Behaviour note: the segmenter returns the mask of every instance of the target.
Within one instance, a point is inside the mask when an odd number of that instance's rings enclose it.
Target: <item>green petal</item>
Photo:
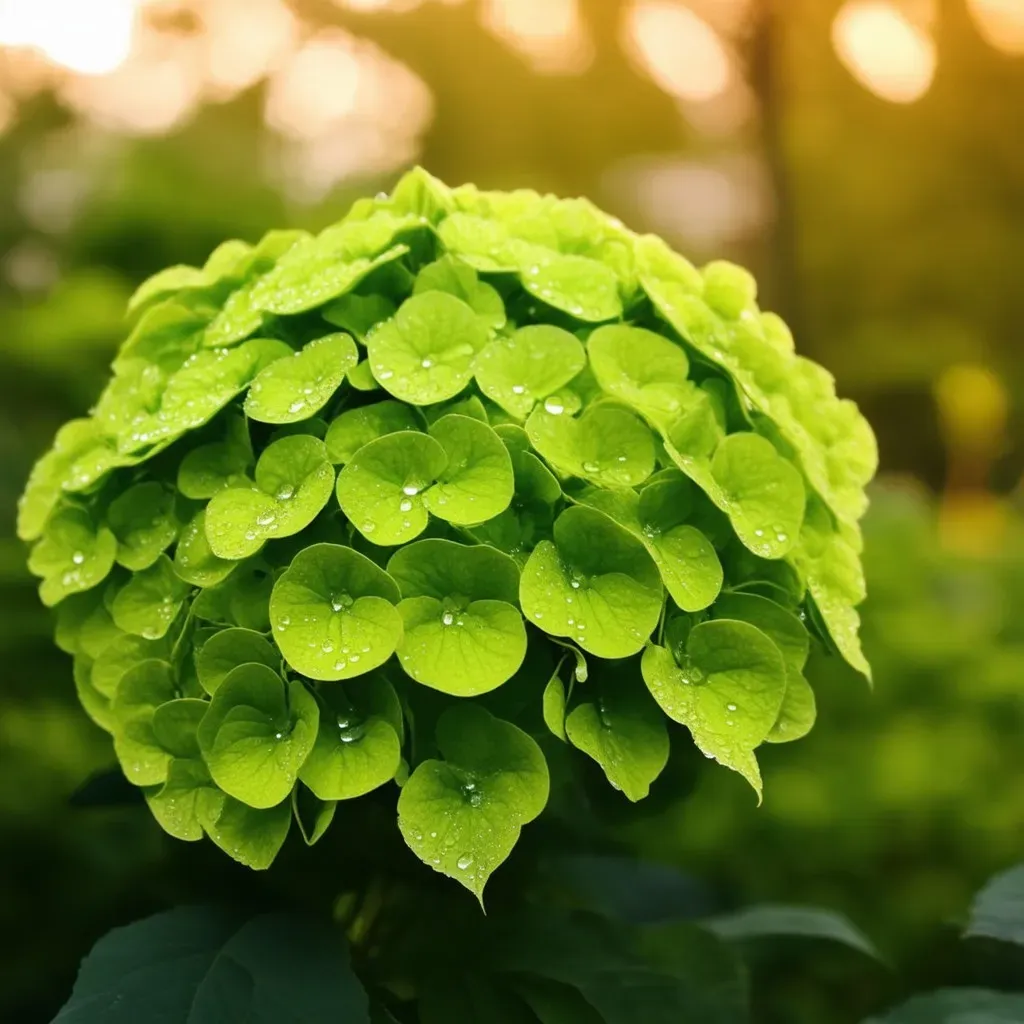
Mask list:
[[[367,557],[341,545],[315,544],[299,553],[274,585],[270,611],[276,642],[290,667],[312,679],[339,680],[362,675],[382,665],[396,649],[402,634],[402,620],[395,606],[400,598],[398,587],[390,577]]]

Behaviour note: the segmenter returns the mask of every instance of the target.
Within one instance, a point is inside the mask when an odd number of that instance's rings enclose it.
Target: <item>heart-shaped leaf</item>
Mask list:
[[[261,664],[243,664],[230,672],[217,689],[198,731],[198,739],[203,757],[217,786],[227,794],[253,808],[266,809],[277,805],[288,797],[298,777],[298,772],[312,748],[318,727],[319,711],[316,701],[300,681],[285,683],[273,669]]]
[[[443,470],[447,462],[445,451],[435,439],[425,434],[407,430],[388,434],[362,446],[338,475],[337,495],[342,511],[367,540],[386,546],[403,544],[415,538],[427,527],[428,514],[423,502],[423,493]]]
[[[174,560],[174,570],[179,577],[186,582],[199,587],[211,587],[223,582],[238,565],[236,561],[217,558],[210,547],[206,531],[206,508],[199,511],[183,529],[175,549]]]
[[[600,327],[588,338],[587,351],[592,371],[603,391],[628,405],[661,429],[667,428],[681,413],[694,387],[687,379],[690,362],[680,346],[651,331],[623,324]]]
[[[161,638],[166,634],[177,617],[190,590],[190,586],[180,578],[167,555],[161,555],[150,567],[135,574],[117,593],[111,606],[111,617],[120,630],[152,640]]]
[[[264,367],[279,359],[292,356],[292,349],[281,341],[269,339],[252,339],[232,349],[206,349],[192,355],[168,380],[157,410],[125,427],[117,440],[120,451],[129,454],[167,443],[205,424],[239,394],[247,388]]]
[[[196,500],[206,500],[223,488],[245,484],[254,459],[247,423],[243,416],[233,415],[226,420],[226,436],[224,440],[200,446],[187,453],[182,460],[177,474],[177,488],[185,497]]]
[[[427,539],[411,544],[397,552],[388,563],[389,574],[398,582],[403,598],[399,606],[405,632],[397,650],[402,668],[418,682],[457,696],[475,696],[497,688],[517,672],[526,656],[527,638],[522,618],[516,606],[519,581],[519,570],[512,559],[487,545],[474,547],[440,539]]]
[[[522,574],[520,598],[526,618],[550,635],[571,638],[584,650],[601,658],[625,658],[641,650],[659,621],[664,599],[658,568],[639,540],[604,514],[593,509],[577,506],[566,509],[554,523],[554,541],[541,540],[531,555]]]
[[[580,341],[566,330],[551,325],[535,325],[522,328],[510,336],[496,339],[480,352],[475,365],[475,376],[480,389],[512,416],[520,420],[526,419],[537,402],[542,402],[574,379],[586,366],[586,353]]]
[[[341,384],[346,374],[359,361],[356,345],[347,334],[337,333],[324,336],[308,343],[290,359],[282,359],[266,367],[255,379],[247,394],[244,407],[248,418],[261,422],[277,424],[295,423],[313,416],[324,407]]]
[[[407,845],[428,865],[463,884],[480,899],[489,876],[507,858],[518,839],[522,826],[536,818],[546,805],[549,791],[549,773],[541,750],[527,734],[476,705],[467,704],[448,708],[437,722],[437,744],[443,760],[427,760],[418,765],[403,788],[398,802],[399,826]]]
[[[346,800],[361,796],[392,780],[401,763],[402,709],[394,689],[382,674],[375,673],[354,683],[340,683],[321,688],[319,698],[321,702],[319,730],[313,748],[300,773],[300,779],[321,800]]]
[[[496,330],[504,326],[506,319],[504,305],[497,290],[487,283],[480,281],[476,270],[467,264],[451,256],[446,256],[423,267],[419,272],[414,283],[414,295],[432,291],[443,292],[457,297],[472,309],[489,330]]]
[[[51,516],[42,537],[35,545],[30,553],[28,565],[31,572],[42,579],[39,589],[41,599],[46,606],[54,606],[70,595],[88,590],[102,582],[113,568],[118,545],[116,537],[108,528],[96,525],[87,511],[74,507],[66,507]]]
[[[462,391],[472,378],[474,359],[488,341],[488,331],[472,308],[454,296],[441,291],[427,291],[406,300],[392,319],[373,330],[367,338],[368,355],[374,377],[394,397],[414,405],[427,405],[447,400]]]
[[[280,668],[281,655],[273,643],[259,632],[234,626],[217,632],[204,643],[195,656],[195,664],[199,682],[207,693],[214,694],[231,671],[240,665],[254,663],[264,665],[276,671]]]
[[[235,860],[254,870],[263,870],[270,867],[287,838],[292,818],[290,801],[286,799],[276,806],[268,809],[256,809],[219,791],[214,787],[206,787],[199,792],[196,803],[198,817],[204,831],[217,846]]]
[[[174,510],[174,494],[158,482],[150,481],[137,484],[126,490],[111,503],[107,513],[107,524],[118,539],[117,561],[130,570],[137,571],[149,568],[177,537],[179,526]]]
[[[430,512],[439,518],[458,525],[472,525],[492,518],[508,508],[514,493],[514,474],[510,456],[500,437],[486,424],[465,415],[451,414],[442,417],[431,425],[429,433],[440,445],[446,456],[446,464],[436,477],[437,483],[423,494],[423,503]]]
[[[359,282],[375,269],[400,258],[408,252],[408,246],[392,243],[399,232],[417,226],[418,220],[412,217],[399,218],[382,212],[369,220],[345,223],[328,229],[318,237],[299,241],[280,259],[274,269],[264,276],[254,288],[251,301],[254,308],[283,316],[293,315],[321,306],[355,288]]]
[[[727,514],[740,541],[761,558],[775,559],[784,557],[796,544],[805,509],[805,486],[799,470],[776,451],[769,440],[749,432],[733,434],[721,440],[710,460],[704,455],[691,455],[677,446],[679,436],[673,431],[664,447],[676,465],[704,491],[717,507]]]
[[[123,673],[110,705],[110,710],[114,723],[114,748],[125,775],[134,785],[149,786],[165,782],[172,754],[161,745],[154,732],[153,723],[155,713],[160,706],[179,697],[176,683],[170,666],[164,661],[148,660],[136,664]]]
[[[583,321],[596,322],[616,319],[622,315],[623,309],[616,273],[604,264],[584,256],[560,254],[540,246],[526,246],[518,252],[517,259],[521,267],[521,277],[524,288],[550,306],[563,311]]]
[[[543,407],[536,408],[527,420],[526,429],[531,443],[538,453],[561,475],[579,477],[605,487],[632,487],[643,483],[655,469],[655,449],[653,436],[649,428],[630,410],[611,404],[590,405],[578,419],[564,413],[554,413]]]
[[[688,727],[699,750],[744,776],[761,796],[761,778],[753,750],[767,738],[779,716],[786,690],[786,667],[781,652],[767,636],[749,623],[723,619],[700,623],[691,630],[684,647],[678,653],[656,645],[646,648],[642,660],[643,677],[656,701],[670,718]]]
[[[402,636],[402,619],[396,607],[401,595],[395,581],[366,556],[341,545],[315,544],[300,552],[275,583],[271,599],[270,614],[278,647],[291,667],[311,679],[340,680],[362,675],[382,665],[394,652]]]
[[[246,558],[256,553],[268,539],[291,536],[306,528],[329,501],[334,485],[334,473],[323,442],[303,433],[280,438],[265,449],[257,463],[254,488],[231,487],[214,495],[206,509],[206,533],[211,550],[219,558],[233,560]]]
[[[646,798],[652,783],[666,767],[669,754],[669,739],[664,717],[639,680],[605,674],[595,694],[591,685],[586,688],[587,697],[565,717],[564,730],[569,741],[600,764],[612,786],[634,802]]]
[[[414,410],[400,402],[392,400],[387,400],[347,410],[331,422],[325,440],[331,462],[335,464],[343,464],[351,461],[360,448],[372,441],[391,433],[402,431],[418,431],[423,425]]]

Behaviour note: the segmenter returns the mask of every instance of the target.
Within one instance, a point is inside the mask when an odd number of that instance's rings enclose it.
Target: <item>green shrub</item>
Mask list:
[[[858,522],[877,459],[873,436],[852,403],[836,399],[830,375],[795,352],[781,319],[759,311],[751,275],[724,262],[697,269],[655,237],[637,237],[585,201],[447,188],[417,169],[387,197],[363,201],[319,236],[273,231],[255,246],[228,241],[201,268],[173,267],[144,283],[130,302],[132,328],[113,364],[113,376],[89,417],[68,423],[33,471],[18,514],[44,604],[57,607],[57,642],[73,656],[82,706],[111,735],[122,768],[166,831],[186,841],[208,836],[231,856],[257,869],[271,864],[295,819],[307,843],[325,834],[337,804],[397,781],[399,829],[414,853],[478,894],[549,798],[543,727],[600,764],[613,788],[638,801],[668,763],[671,721],[686,726],[699,749],[761,788],[755,748],[804,736],[814,722],[814,694],[802,673],[813,640],[866,674],[855,607],[863,598]]]

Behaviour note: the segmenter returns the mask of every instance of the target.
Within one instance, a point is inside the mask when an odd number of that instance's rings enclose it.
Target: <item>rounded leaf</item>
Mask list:
[[[779,716],[786,690],[786,666],[780,651],[765,634],[749,623],[720,619],[697,624],[690,632],[684,647],[676,653],[659,646],[649,646],[644,652],[641,665],[644,679],[654,698],[669,717],[687,727],[701,752],[743,775],[761,796],[761,778],[753,750],[767,738]]]
[[[343,464],[351,461],[360,448],[372,441],[391,433],[402,431],[416,431],[422,428],[422,424],[415,411],[398,401],[387,400],[345,411],[330,423],[325,439],[330,460],[333,464]]]
[[[457,525],[473,525],[493,518],[510,506],[514,491],[514,473],[509,452],[495,431],[486,424],[465,415],[450,414],[442,417],[430,426],[429,433],[440,445],[446,456],[446,464],[436,476],[437,482],[423,494],[423,504],[433,515]]]
[[[318,695],[321,703],[319,727],[315,743],[300,773],[300,780],[321,800],[343,800],[357,798],[394,779],[401,760],[402,709],[394,689],[383,675],[376,673],[351,684],[337,684],[322,688]]]
[[[444,470],[448,460],[444,448],[430,435],[412,431],[399,431],[379,438],[361,447],[350,462],[338,474],[337,495],[341,510],[366,539],[381,546],[399,545],[414,539],[427,527],[428,515],[424,502],[424,492]]]
[[[202,755],[214,781],[223,792],[253,808],[264,809],[275,806],[288,797],[298,777],[298,772],[313,746],[319,721],[319,710],[315,700],[302,683],[295,681],[285,683],[273,669],[261,664],[243,664],[230,672],[218,688],[198,729],[198,740]]]
[[[369,360],[375,379],[394,397],[414,405],[427,405],[447,400],[460,393],[472,379],[474,359],[488,341],[488,332],[472,308],[452,295],[437,291],[427,291],[406,300],[399,308],[395,316],[372,331],[367,338]]]
[[[107,577],[114,565],[118,544],[116,537],[108,528],[96,525],[87,511],[74,507],[67,507],[54,514],[48,521],[44,534],[31,551],[28,563],[31,573],[42,578],[39,590],[41,599],[46,606],[56,605],[67,596],[88,590],[102,582]]]
[[[521,328],[512,335],[494,340],[476,357],[475,372],[477,383],[483,392],[512,416],[524,421],[537,402],[541,402],[574,379],[586,365],[586,354],[580,341],[566,330],[551,325],[535,325]]]
[[[640,540],[598,510],[577,506],[566,509],[554,523],[554,541],[541,541],[530,556],[521,576],[520,600],[527,619],[552,636],[569,637],[590,654],[610,659],[627,657],[641,651],[660,619],[664,598],[658,569]]]
[[[280,438],[265,449],[257,463],[254,487],[231,487],[214,495],[206,509],[206,534],[212,553],[221,559],[240,560],[255,554],[267,540],[294,535],[307,527],[327,504],[334,486],[334,474],[324,443],[309,435],[297,434]]]
[[[398,800],[399,826],[407,845],[428,865],[463,884],[480,899],[490,874],[510,855],[523,826],[538,816],[547,802],[550,784],[547,766],[540,748],[525,732],[476,705],[457,705],[444,712],[438,722],[437,743],[443,760],[427,760],[418,765],[405,785]]]
[[[689,362],[685,353],[680,346],[651,331],[623,324],[603,326],[592,333],[587,343],[587,352],[594,375],[603,391],[628,405],[657,426],[665,427],[677,418],[683,409],[693,385],[687,381]]]
[[[533,448],[561,475],[579,477],[605,487],[632,487],[641,484],[653,473],[655,466],[655,451],[654,438],[648,426],[629,410],[612,404],[590,405],[579,418],[537,407],[527,420],[526,429]]]
[[[179,526],[174,510],[174,494],[158,482],[150,481],[134,485],[117,497],[110,505],[107,515],[107,524],[118,539],[116,561],[130,570],[139,571],[149,568],[177,537]]]
[[[358,363],[358,352],[355,344],[347,334],[337,333],[324,336],[308,343],[290,359],[279,360],[262,370],[250,387],[244,405],[245,413],[254,421],[276,424],[295,423],[313,416],[324,407],[341,384],[346,373]]]
[[[390,576],[364,555],[342,545],[316,544],[299,553],[274,585],[269,609],[276,642],[289,666],[311,679],[340,680],[362,675],[382,665],[396,649],[402,635],[402,619],[395,606],[400,598],[399,588]]]
[[[207,693],[214,694],[230,672],[238,666],[251,663],[262,664],[276,671],[280,668],[281,655],[273,643],[259,632],[239,627],[234,627],[218,631],[204,643],[195,656],[196,671],[200,684]]]

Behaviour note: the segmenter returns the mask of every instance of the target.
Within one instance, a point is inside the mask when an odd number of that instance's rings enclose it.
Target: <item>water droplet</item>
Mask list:
[[[334,652],[334,647],[333,643],[329,640],[325,640],[322,644],[321,648],[324,653],[328,654]]]
[[[428,369],[432,368],[434,364],[432,359],[428,357],[424,357],[421,362],[421,367],[424,369]]]
[[[258,526],[267,527],[274,523],[276,516],[271,512],[265,512],[258,516],[256,521]]]
[[[354,601],[350,594],[346,592],[340,592],[332,597],[331,606],[334,612],[339,612],[352,606]]]
[[[282,501],[288,500],[294,496],[295,490],[294,486],[290,484],[284,484],[277,492],[275,496],[277,500]]]
[[[400,502],[399,507],[400,511],[404,513],[410,512],[412,510],[413,504],[411,500],[407,498],[403,498]]]
[[[545,400],[544,405],[545,411],[552,415],[561,415],[564,411],[564,405],[562,401],[555,397],[550,397]]]
[[[737,705],[734,703],[729,703],[726,705],[728,712],[735,712],[737,709]]]
[[[514,395],[523,395],[526,390],[525,386],[520,384],[511,386],[511,390]]]
[[[446,611],[442,616],[442,623],[446,626],[451,626],[454,621],[454,615],[450,612]]]
[[[303,399],[297,399],[290,404],[288,408],[289,413],[293,414],[301,412],[306,407],[306,401]]]
[[[282,732],[276,732],[275,735],[275,739],[280,740],[284,737]]]
[[[375,529],[375,524],[370,521],[365,521],[362,526],[361,529],[364,534],[372,533]]]
[[[754,530],[754,536],[760,538],[764,536],[764,530],[759,528]]]
[[[466,870],[473,865],[474,859],[470,854],[464,854],[457,859],[457,867],[461,870]]]
[[[600,466],[596,463],[592,461],[584,462],[583,467],[584,471],[588,473],[596,473],[600,470]]]
[[[72,554],[71,560],[75,565],[79,565],[83,564],[85,560],[85,555],[81,552],[77,551]]]

